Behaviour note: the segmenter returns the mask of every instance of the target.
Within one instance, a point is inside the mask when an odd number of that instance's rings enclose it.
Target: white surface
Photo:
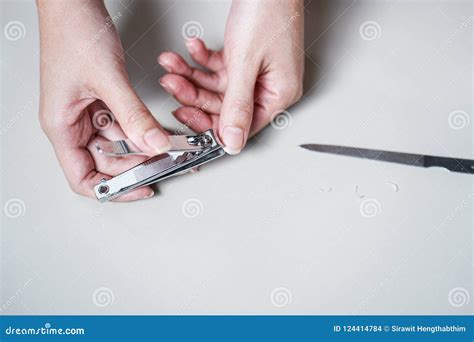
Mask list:
[[[463,314],[472,313],[473,291],[472,243],[474,186],[472,176],[312,153],[298,148],[301,143],[327,143],[468,158],[473,158],[472,63],[473,11],[471,1],[432,2],[428,1],[312,1],[306,8],[306,95],[299,104],[289,109],[292,125],[280,131],[270,127],[253,139],[243,154],[219,160],[195,174],[167,180],[160,185],[160,194],[151,200],[125,204],[103,205],[76,195],[69,190],[51,148],[38,123],[38,33],[34,2],[2,1],[1,29],[10,21],[19,21],[25,25],[26,36],[13,42],[1,37],[2,206],[15,197],[24,203],[23,215],[15,219],[2,215],[2,237],[1,310],[8,314],[171,314],[182,313],[211,314]],[[211,47],[220,48],[229,3],[212,1],[125,1],[108,3],[111,13],[123,13],[118,23],[129,60],[129,71],[140,95],[160,120],[170,126],[179,127],[169,114],[177,104],[159,88],[158,79],[163,73],[154,60],[161,51],[171,49],[184,52],[180,28],[190,20],[201,22],[205,39]],[[371,219],[361,216],[362,201],[354,191],[357,185],[359,194],[379,201],[380,213]],[[377,21],[381,35],[373,40],[363,40],[359,28],[367,21]],[[282,286],[291,293],[291,301],[281,308],[272,304],[271,293]],[[107,287],[115,299],[104,307],[95,306],[93,298],[96,289]],[[196,198],[202,207],[199,217],[187,218],[181,209],[186,200]],[[448,116],[457,109],[465,112],[469,121],[463,129],[452,129]],[[459,286],[470,301],[459,307],[449,304],[449,292]],[[388,182],[399,184],[398,193]]]

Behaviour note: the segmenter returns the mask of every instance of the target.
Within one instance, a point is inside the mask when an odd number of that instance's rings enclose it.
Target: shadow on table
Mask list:
[[[120,35],[125,54],[128,70],[132,84],[136,88],[140,87],[140,95],[143,99],[154,98],[160,94],[164,94],[159,82],[159,78],[166,73],[157,63],[157,58],[162,52],[170,49],[176,36],[167,25],[167,20],[169,20],[169,13],[173,10],[174,2],[167,1],[145,0],[139,1],[132,1],[127,8],[130,13],[126,16],[126,20],[121,26]]]

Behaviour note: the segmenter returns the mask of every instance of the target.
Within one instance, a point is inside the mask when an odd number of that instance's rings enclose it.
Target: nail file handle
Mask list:
[[[474,174],[474,160],[466,159],[455,158],[432,156],[424,156],[424,167],[442,167],[447,169],[450,171],[464,173]]]

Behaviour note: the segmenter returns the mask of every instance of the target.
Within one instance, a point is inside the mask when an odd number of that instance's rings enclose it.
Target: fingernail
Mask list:
[[[242,129],[234,126],[226,125],[223,130],[223,135],[222,139],[225,146],[224,149],[228,154],[238,154],[241,150],[243,146],[244,142],[244,133]]]
[[[169,65],[167,61],[159,60],[159,64],[168,72],[170,73],[174,73],[174,72],[173,68]]]
[[[144,140],[148,147],[157,154],[166,153],[171,147],[170,142],[167,136],[158,128],[154,128],[147,131],[144,135]]]
[[[190,39],[185,41],[185,44],[189,52],[193,54],[196,52],[196,48],[195,43],[194,44],[195,39]]]
[[[154,196],[154,192],[152,189],[151,191],[148,195],[143,198],[145,199],[150,198]]]
[[[171,87],[162,81],[162,78],[161,80],[160,78],[159,83],[165,90],[166,91],[171,94],[173,94],[173,89],[171,89]]]

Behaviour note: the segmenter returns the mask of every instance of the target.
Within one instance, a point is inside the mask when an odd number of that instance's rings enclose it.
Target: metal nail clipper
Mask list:
[[[212,129],[195,135],[190,135],[170,136],[171,149],[166,153],[155,156],[144,162],[108,180],[102,179],[100,183],[94,187],[94,191],[97,198],[100,202],[106,202],[133,190],[162,180],[169,177],[185,173],[189,171],[193,168],[197,167],[224,155],[225,153],[222,147],[215,137]],[[129,140],[122,140],[120,141],[99,143],[95,146],[100,153],[109,156],[123,156],[140,154],[144,154]]]

